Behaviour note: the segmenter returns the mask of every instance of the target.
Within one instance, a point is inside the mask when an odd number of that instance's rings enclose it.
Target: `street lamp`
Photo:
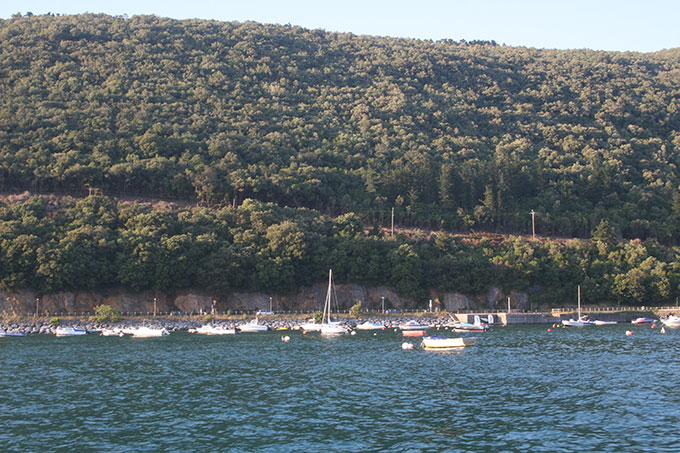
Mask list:
[[[382,312],[384,315],[385,311],[385,297],[383,296],[381,296],[382,302]]]
[[[39,309],[39,298],[36,298],[36,304],[35,317],[39,316],[38,315]]]
[[[153,300],[154,317],[156,316],[157,312],[157,299],[155,296]]]

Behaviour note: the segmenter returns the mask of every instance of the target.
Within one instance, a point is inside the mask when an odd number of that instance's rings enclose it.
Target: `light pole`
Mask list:
[[[39,309],[39,298],[36,298],[36,304],[35,317],[39,316],[38,315]]]
[[[508,312],[509,314],[511,310],[510,305],[510,297],[509,295],[507,299],[508,305]]]
[[[382,304],[382,312],[384,315],[385,311],[385,297],[383,296],[381,296]]]
[[[273,310],[272,297],[269,297],[270,307],[269,306],[270,310],[268,311],[273,312]]]
[[[214,299],[212,300],[212,304],[211,315],[215,316],[213,315],[215,315],[215,310],[216,300]]]
[[[156,316],[157,312],[157,299],[158,298],[154,297],[153,302],[154,317]]]
[[[532,217],[532,240],[536,239],[535,238],[535,212],[532,208],[532,210],[530,213],[530,214]]]

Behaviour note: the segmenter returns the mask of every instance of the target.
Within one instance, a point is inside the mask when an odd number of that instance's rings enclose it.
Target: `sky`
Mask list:
[[[500,44],[540,48],[651,52],[664,49],[680,47],[680,0],[381,0],[242,0],[191,0],[182,2],[163,0],[119,0],[107,2],[76,0],[4,0],[0,6],[0,18],[6,19],[17,13],[43,14],[47,13],[74,14],[87,12],[120,15],[152,14],[179,19],[197,18],[224,21],[254,21],[262,23],[298,25],[307,28],[367,35],[439,40],[493,40]]]

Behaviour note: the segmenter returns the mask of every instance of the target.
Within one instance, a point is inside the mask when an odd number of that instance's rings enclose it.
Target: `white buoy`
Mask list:
[[[629,331],[631,330],[627,331],[626,330],[626,335],[629,336],[633,335],[633,331]]]
[[[284,342],[289,342],[290,340],[290,336],[282,336],[281,339]]]
[[[351,335],[356,335],[356,331],[351,331]]]
[[[402,349],[405,350],[410,350],[414,348],[413,344],[406,342],[405,341],[402,345]]]

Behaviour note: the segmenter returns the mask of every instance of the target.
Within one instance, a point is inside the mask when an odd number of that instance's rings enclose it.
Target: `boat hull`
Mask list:
[[[441,337],[423,337],[422,347],[425,349],[434,350],[439,350],[456,349],[476,345],[476,337],[445,338]]]

